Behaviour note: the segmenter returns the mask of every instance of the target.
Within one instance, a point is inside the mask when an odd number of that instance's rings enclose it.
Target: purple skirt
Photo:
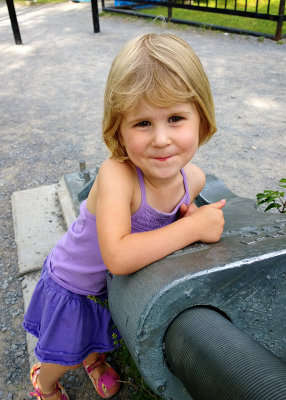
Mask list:
[[[86,296],[73,293],[63,288],[51,279],[44,264],[42,275],[35,289],[27,311],[24,317],[24,329],[39,339],[35,351],[36,356],[41,362],[58,364],[66,366],[76,365],[82,362],[90,353],[97,352],[99,353],[111,351],[118,347],[118,341],[121,337],[112,320],[110,311],[94,301],[87,298]],[[105,296],[98,296],[103,303],[107,298],[107,292]]]

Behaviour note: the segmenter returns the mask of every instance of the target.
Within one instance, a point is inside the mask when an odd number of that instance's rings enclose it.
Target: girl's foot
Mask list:
[[[39,374],[41,364],[39,363],[37,364],[36,364],[31,368],[30,375],[31,380],[34,387],[35,391],[30,393],[30,395],[36,396],[38,400],[46,399],[47,398],[50,400],[69,400],[69,398],[67,394],[62,386],[59,382],[56,382],[56,385],[53,391],[49,393],[44,393],[40,388],[37,382]]]
[[[83,363],[84,367],[90,378],[98,394],[103,398],[109,398],[116,394],[120,388],[120,377],[112,367],[105,361],[106,357],[104,353],[101,353],[94,363],[88,364],[84,359]]]

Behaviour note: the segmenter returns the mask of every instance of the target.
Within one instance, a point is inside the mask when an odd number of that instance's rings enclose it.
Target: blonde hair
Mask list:
[[[206,143],[216,131],[215,116],[213,100],[208,80],[200,61],[190,46],[182,39],[174,35],[149,33],[140,36],[128,42],[121,50],[112,63],[106,86],[104,99],[103,132],[103,138],[111,153],[111,157],[121,161],[129,159],[120,134],[120,124],[125,113],[141,99],[145,100],[149,105],[159,107],[168,107],[177,103],[193,102],[196,106],[200,116],[199,146]]]

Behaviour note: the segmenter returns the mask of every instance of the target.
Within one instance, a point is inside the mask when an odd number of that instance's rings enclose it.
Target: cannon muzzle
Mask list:
[[[215,310],[204,307],[196,307],[185,311],[174,320],[168,329],[164,340],[166,359],[171,370],[182,383],[194,400],[212,400],[216,399],[223,400],[231,399],[272,400],[286,399],[286,365],[281,360],[240,330],[224,316]]]

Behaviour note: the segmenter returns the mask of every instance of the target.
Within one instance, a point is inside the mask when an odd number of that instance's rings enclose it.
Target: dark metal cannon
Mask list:
[[[224,399],[239,400],[286,400],[286,292],[286,217],[278,214],[266,214],[257,210],[253,200],[234,196],[218,178],[208,175],[207,184],[197,200],[198,206],[226,198],[228,204],[223,208],[226,222],[223,236],[220,242],[211,245],[197,243],[173,254],[131,275],[125,276],[114,276],[109,285],[109,303],[113,318],[144,379],[154,391],[165,399],[184,400],[197,399],[220,400]]]
[[[226,221],[223,237],[219,243],[209,245],[197,242],[129,276],[114,276],[109,283],[109,303],[113,318],[123,337],[144,379],[154,391],[167,400],[286,400],[286,394],[286,240],[286,218],[278,213],[266,214],[256,208],[255,201],[235,196],[220,180],[213,176],[208,176],[206,185],[196,201],[199,206],[226,198],[228,204],[223,208]],[[79,172],[69,174],[64,177],[76,215],[81,201],[86,198],[99,168],[88,171],[82,161]]]

